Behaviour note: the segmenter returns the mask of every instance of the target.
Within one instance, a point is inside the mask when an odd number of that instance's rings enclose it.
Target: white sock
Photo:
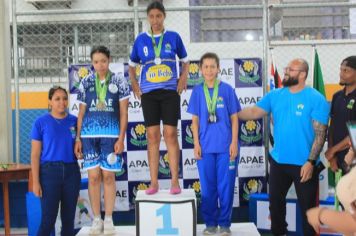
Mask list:
[[[101,216],[99,214],[98,216],[94,216],[94,220],[101,220]]]
[[[105,222],[107,220],[108,221],[112,221],[112,215],[105,215]]]

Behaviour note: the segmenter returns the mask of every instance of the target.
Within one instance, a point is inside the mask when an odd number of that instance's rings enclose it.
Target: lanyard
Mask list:
[[[151,35],[152,43],[154,48],[155,58],[159,58],[160,56],[162,46],[164,31],[162,32],[160,37],[158,47],[156,44],[155,39],[153,35],[153,31],[151,31]]]
[[[102,84],[99,78],[97,73],[94,75],[96,76],[95,81],[95,87],[97,95],[97,99],[98,98],[100,102],[104,102],[106,97],[107,91],[108,86],[111,75],[110,71],[109,71],[106,76],[105,82]]]
[[[214,114],[215,114],[217,100],[218,94],[218,81],[219,80],[215,79],[213,91],[213,95],[211,99],[206,82],[204,82],[204,86],[203,87],[206,101],[207,107],[209,113],[209,115]]]

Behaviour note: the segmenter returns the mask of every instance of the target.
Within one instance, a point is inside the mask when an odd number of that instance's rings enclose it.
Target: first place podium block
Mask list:
[[[196,197],[193,189],[182,189],[182,193],[175,195],[170,194],[168,190],[161,190],[157,193],[152,195],[148,195],[143,191],[138,191],[135,201],[136,217],[136,236],[156,235],[160,235],[164,236],[173,235],[196,236],[196,228],[197,222],[196,211]]]

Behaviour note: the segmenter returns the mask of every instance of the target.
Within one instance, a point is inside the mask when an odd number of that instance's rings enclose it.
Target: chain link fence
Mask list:
[[[180,34],[187,49],[190,60],[198,60],[204,52],[214,51],[222,58],[232,58],[257,57],[270,64],[272,51],[279,72],[293,58],[300,57],[306,59],[311,65],[313,61],[313,45],[317,48],[326,84],[337,84],[339,66],[342,59],[354,53],[356,48],[356,1],[343,0],[265,0],[163,0],[167,13],[165,28],[176,31]],[[59,84],[68,88],[68,66],[72,64],[90,63],[90,49],[96,45],[105,45],[111,50],[113,62],[127,62],[134,40],[138,33],[145,31],[149,28],[146,18],[146,7],[150,0],[12,0],[8,7],[14,11],[11,28],[13,52],[17,53],[17,62],[12,58],[12,69],[17,68],[17,77],[13,69],[12,74],[19,84],[13,83],[13,91],[18,86],[18,93],[40,91],[46,92],[54,84]],[[29,109],[19,113],[19,133],[20,141],[15,145],[20,145],[21,162],[29,163],[29,134],[33,119],[45,110]],[[265,31],[269,37],[264,38]]]

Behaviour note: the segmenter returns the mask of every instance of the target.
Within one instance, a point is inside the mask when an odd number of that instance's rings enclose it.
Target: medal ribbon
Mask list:
[[[206,82],[204,82],[204,86],[203,87],[206,101],[207,107],[210,116],[211,115],[215,115],[216,106],[218,94],[218,81],[219,80],[215,79],[213,90],[213,95],[211,99],[210,94]]]
[[[105,80],[106,81],[102,84],[99,78],[97,73],[94,75],[96,76],[95,81],[95,86],[97,97],[98,98],[100,102],[105,102],[105,100],[107,92],[109,81],[111,77],[111,75],[110,71],[109,71],[106,76]]]
[[[151,35],[152,43],[154,48],[155,58],[160,58],[160,55],[162,46],[164,31],[162,32],[160,37],[158,46],[157,47],[155,39],[154,37],[152,29],[151,31]]]

